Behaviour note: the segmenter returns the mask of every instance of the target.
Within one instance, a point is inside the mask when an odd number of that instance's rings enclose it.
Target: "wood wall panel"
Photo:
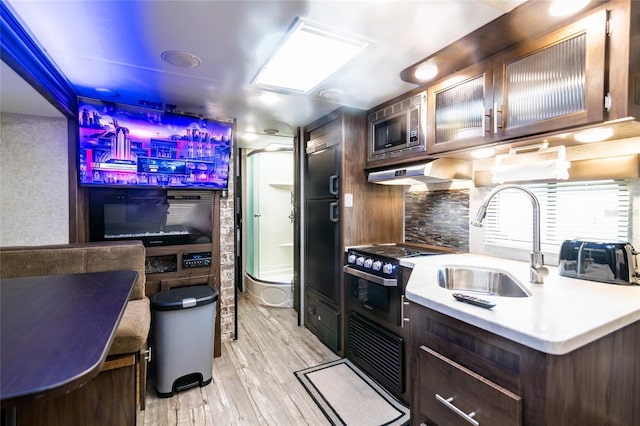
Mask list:
[[[136,421],[135,365],[129,362],[127,366],[104,370],[95,378],[80,388],[66,395],[46,400],[27,406],[18,408],[16,414],[17,426],[50,426],[54,425],[75,426],[93,426],[134,425]]]

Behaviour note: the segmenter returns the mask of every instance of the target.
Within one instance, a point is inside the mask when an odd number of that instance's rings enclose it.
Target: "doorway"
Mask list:
[[[245,243],[245,263],[244,290],[246,295],[255,303],[273,307],[293,307],[293,264],[294,260],[293,239],[294,226],[293,203],[293,180],[294,158],[292,149],[280,149],[278,150],[257,150],[247,153],[246,182]]]

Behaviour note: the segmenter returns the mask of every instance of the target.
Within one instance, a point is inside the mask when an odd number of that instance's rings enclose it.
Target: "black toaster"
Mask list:
[[[559,275],[586,280],[625,285],[639,284],[638,275],[636,268],[636,252],[631,244],[627,242],[602,242],[579,240],[565,240],[561,246],[559,257]]]

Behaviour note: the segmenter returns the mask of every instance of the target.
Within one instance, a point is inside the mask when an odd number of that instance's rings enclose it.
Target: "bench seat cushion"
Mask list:
[[[145,297],[137,300],[130,300],[127,304],[122,318],[117,330],[111,347],[108,356],[133,353],[137,352],[146,347],[146,343],[149,332],[150,324],[150,303],[149,298]]]
[[[0,247],[0,278],[9,278],[35,276],[70,274],[122,270],[132,270],[138,272],[138,277],[131,292],[130,300],[140,299],[145,296],[145,248],[141,241],[116,241],[112,242],[77,243],[73,244],[38,246],[10,247]]]

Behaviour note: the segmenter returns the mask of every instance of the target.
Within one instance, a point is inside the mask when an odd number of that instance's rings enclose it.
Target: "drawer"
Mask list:
[[[522,424],[522,402],[519,396],[496,384],[434,351],[421,345],[418,360],[419,385],[415,390],[419,396],[418,418],[425,416],[430,420],[426,423],[432,425],[447,426],[468,425],[499,426],[513,426]]]

